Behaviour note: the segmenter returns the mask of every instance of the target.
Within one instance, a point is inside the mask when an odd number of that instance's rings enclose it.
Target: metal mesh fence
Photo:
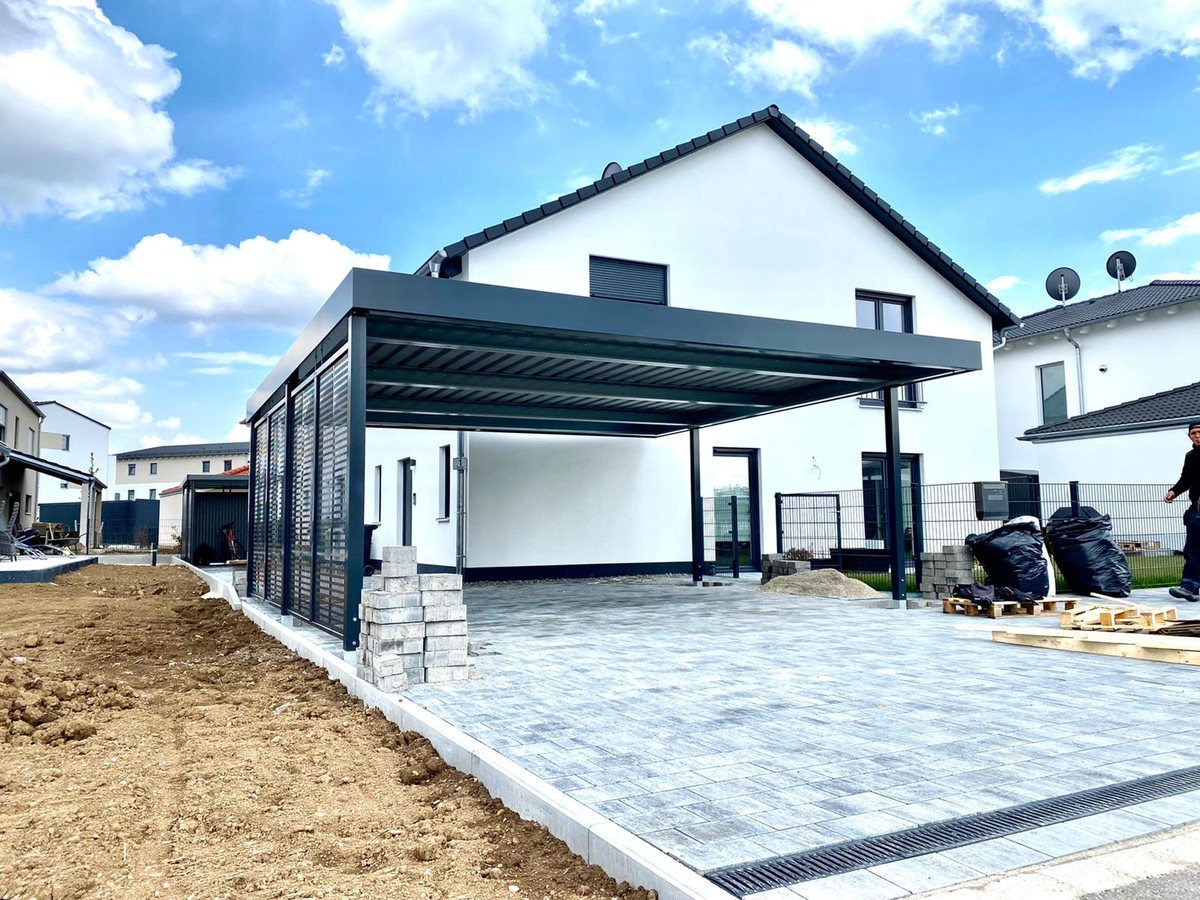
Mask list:
[[[1179,583],[1185,532],[1181,517],[1186,503],[1164,504],[1163,499],[1169,484],[1009,483],[1005,515],[983,517],[977,510],[975,482],[922,485],[917,483],[905,486],[902,501],[908,579],[912,588],[920,579],[920,553],[940,551],[945,544],[962,544],[967,535],[987,533],[1015,516],[1034,516],[1043,522],[1055,517],[1108,515],[1112,522],[1112,535],[1129,560],[1136,588]],[[834,492],[777,494],[775,552],[784,553],[793,548],[811,552],[814,568],[831,567],[885,589],[890,580],[887,543],[889,506],[880,490],[851,490]]]

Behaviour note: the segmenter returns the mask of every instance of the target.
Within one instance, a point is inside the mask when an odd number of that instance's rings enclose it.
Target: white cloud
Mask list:
[[[155,427],[161,429],[169,431],[178,431],[181,427],[181,419],[177,416],[174,416],[155,422]]]
[[[1056,194],[1073,191],[1092,184],[1106,183],[1133,179],[1142,173],[1157,168],[1161,162],[1154,154],[1161,148],[1139,144],[1129,146],[1116,151],[1105,161],[1085,168],[1069,176],[1048,179],[1038,187],[1043,193]]]
[[[108,354],[107,340],[118,340],[128,335],[135,322],[120,310],[96,309],[86,305],[0,288],[0,369],[15,372],[53,371],[92,367],[105,360]]]
[[[1142,228],[1104,231],[1101,235],[1101,239],[1109,243],[1123,241],[1136,237],[1143,246],[1165,246],[1173,244],[1181,238],[1195,236],[1200,236],[1200,213],[1191,213],[1183,216],[1168,225],[1156,229]]]
[[[284,190],[280,193],[281,198],[292,202],[301,207],[307,207],[310,203],[313,192],[328,179],[331,173],[327,170],[318,168],[307,170],[305,177],[304,187]]]
[[[173,355],[178,357],[209,362],[220,365],[241,365],[271,367],[278,362],[279,356],[242,351],[198,351],[196,352],[178,352]]]
[[[201,159],[174,164],[173,122],[162,107],[180,84],[180,73],[170,65],[171,53],[156,45],[145,45],[133,34],[111,23],[91,0],[8,0],[0,6],[0,160],[0,221],[37,213],[60,213],[73,219],[140,207],[157,191],[184,193],[223,186],[238,170],[221,168]]]
[[[1181,157],[1179,164],[1171,169],[1165,170],[1163,174],[1168,175],[1173,175],[1182,172],[1200,168],[1200,151],[1190,153]]]
[[[1082,77],[1107,77],[1111,80],[1130,70],[1139,62],[1152,55],[1178,55],[1195,57],[1200,54],[1200,11],[1195,0],[1146,0],[1133,7],[1119,0],[995,0],[1000,9],[1041,28],[1051,49],[1073,62],[1073,74]]]
[[[233,426],[225,436],[225,441],[231,442],[240,441],[249,441],[250,437],[250,430],[248,426],[242,424],[238,424]]]
[[[380,85],[377,107],[392,97],[423,113],[446,107],[465,107],[471,115],[506,102],[525,103],[536,97],[541,90],[526,65],[546,48],[549,26],[557,11],[551,0],[428,0],[419,4],[400,0],[328,0],[336,8],[343,31],[354,44],[367,69]]]
[[[766,45],[756,46],[739,44],[732,41],[722,32],[716,35],[699,37],[689,41],[688,50],[711,56],[726,64],[734,77],[733,81],[740,81],[747,87],[762,85],[772,90],[793,92],[812,99],[812,84],[821,76],[824,61],[816,52],[787,40],[775,40]]]
[[[346,54],[342,47],[334,43],[329,51],[322,56],[323,64],[327,67],[335,67],[339,66],[344,62]]]
[[[156,435],[145,434],[140,437],[141,448],[146,449],[151,447],[205,443],[204,438],[194,434],[176,433],[173,437],[163,438]]]
[[[570,80],[568,84],[575,85],[582,85],[593,88],[598,86],[597,82],[589,74],[586,69],[579,69]]]
[[[114,377],[94,371],[81,369],[50,372],[42,371],[21,376],[19,383],[26,392],[57,400],[119,431],[131,430],[142,426],[150,414],[143,411],[136,398],[144,392],[144,384],[127,377]]]
[[[231,366],[213,366],[209,367],[201,367],[189,369],[192,374],[208,376],[223,376],[231,374],[236,370]]]
[[[638,0],[582,0],[573,10],[576,15],[590,17],[624,8],[635,4]]]
[[[996,293],[1007,291],[1022,281],[1018,276],[1012,275],[1003,275],[991,280],[984,285],[989,292]]]
[[[947,132],[946,123],[950,120],[959,117],[960,111],[959,104],[955,103],[948,107],[910,115],[913,121],[918,124],[922,132],[938,136],[944,136]]]
[[[953,58],[977,39],[980,24],[975,16],[954,11],[956,7],[969,5],[955,0],[843,0],[834,4],[823,0],[744,0],[749,11],[773,27],[799,36],[812,43],[843,52],[860,53],[884,38],[899,37],[928,42],[939,57]]]
[[[185,244],[179,239],[162,233],[142,238],[125,256],[118,259],[101,258],[91,261],[87,270],[66,275],[44,289],[47,293],[90,298],[150,312],[169,320],[183,321],[203,327],[207,323],[233,324],[238,328],[261,326],[292,332],[307,322],[352,267],[388,269],[389,256],[357,253],[325,235],[297,229],[277,242],[261,236],[225,246]]]
[[[139,372],[147,372],[160,371],[166,369],[169,364],[167,357],[160,352],[149,358],[142,359],[136,358],[128,359],[123,362],[123,367],[125,371],[134,373]]]
[[[858,148],[846,134],[852,127],[829,119],[797,121],[798,125],[820,144],[836,156],[846,156],[853,155],[858,152]]]

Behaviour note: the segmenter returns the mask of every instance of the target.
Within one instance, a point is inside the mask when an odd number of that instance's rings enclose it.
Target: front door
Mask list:
[[[759,571],[761,555],[761,501],[759,483],[759,448],[714,448],[713,472],[714,516],[716,531],[716,565],[718,569],[732,569],[735,553],[737,558],[739,571]]]

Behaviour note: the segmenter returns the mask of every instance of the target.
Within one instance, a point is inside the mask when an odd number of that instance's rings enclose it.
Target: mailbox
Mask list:
[[[977,519],[1007,519],[1009,515],[1008,486],[1006,482],[975,482],[975,503]]]

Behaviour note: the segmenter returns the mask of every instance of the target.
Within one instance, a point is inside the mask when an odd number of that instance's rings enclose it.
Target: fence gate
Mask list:
[[[788,494],[776,493],[776,552],[785,553],[791,549],[806,549],[810,551],[813,559],[831,558],[837,568],[841,568],[841,554],[843,530],[841,500],[838,493],[800,493]]]

